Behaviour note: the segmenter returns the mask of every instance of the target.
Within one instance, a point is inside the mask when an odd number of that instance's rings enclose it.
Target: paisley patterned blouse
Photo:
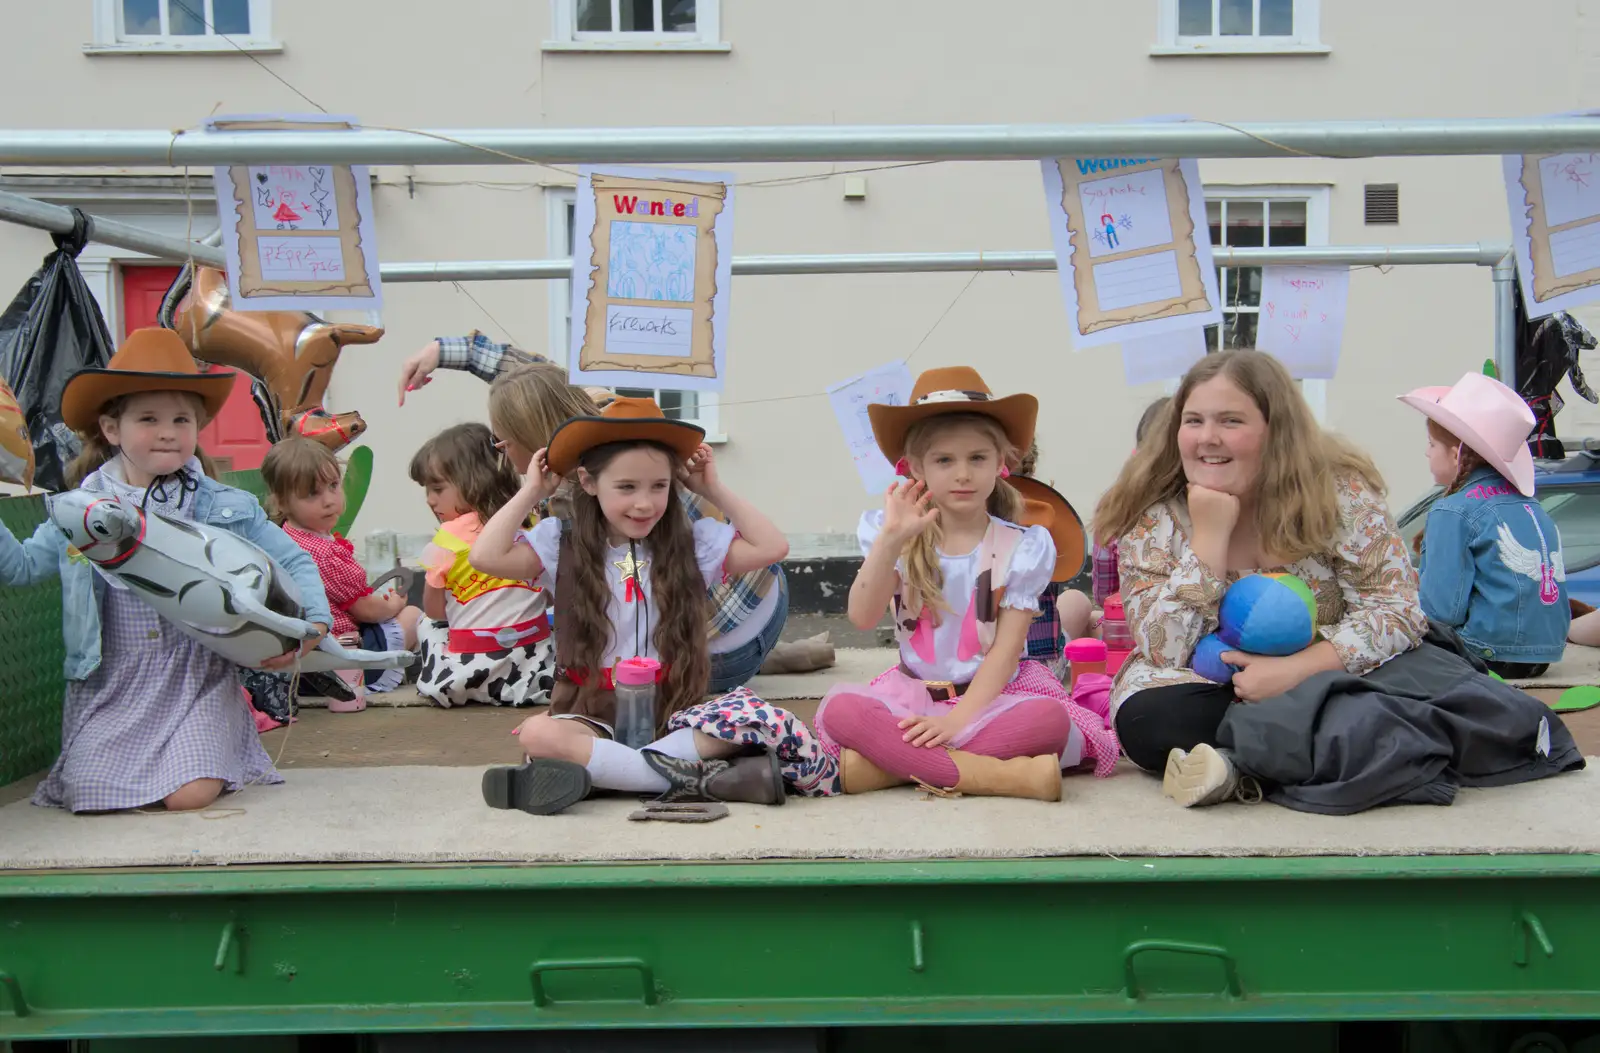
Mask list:
[[[1332,549],[1277,569],[1305,580],[1317,599],[1319,633],[1334,646],[1348,672],[1360,675],[1417,646],[1428,627],[1419,601],[1419,579],[1381,496],[1360,478],[1335,482],[1342,524]],[[1217,580],[1190,547],[1188,509],[1182,500],[1153,505],[1118,545],[1121,592],[1135,649],[1119,671],[1111,693],[1113,709],[1134,693],[1149,688],[1207,681],[1187,667],[1198,639],[1216,629],[1218,606],[1226,586],[1242,575],[1231,571],[1225,581]]]

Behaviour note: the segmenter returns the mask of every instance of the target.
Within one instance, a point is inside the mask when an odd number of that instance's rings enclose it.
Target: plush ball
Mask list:
[[[1202,638],[1196,646],[1191,661],[1191,668],[1197,673],[1211,681],[1220,684],[1228,684],[1239,668],[1223,661],[1221,656],[1224,652],[1232,650],[1216,633],[1211,633]]]
[[[1244,576],[1228,588],[1220,605],[1217,635],[1230,648],[1254,655],[1281,656],[1295,654],[1311,645],[1315,638],[1316,600],[1309,587],[1294,574],[1266,573]]]

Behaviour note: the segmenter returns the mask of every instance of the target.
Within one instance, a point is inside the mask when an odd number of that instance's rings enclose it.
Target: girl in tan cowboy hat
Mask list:
[[[824,741],[839,750],[841,789],[851,794],[914,781],[968,793],[1060,800],[1061,771],[1091,760],[1100,774],[1109,774],[1117,758],[1116,742],[1101,718],[1073,704],[1060,682],[1038,663],[1024,660],[1028,627],[1039,610],[1039,597],[1058,568],[1058,550],[1047,527],[1017,525],[1027,513],[1022,498],[1005,479],[1033,437],[1038,401],[1027,393],[996,398],[976,371],[965,367],[927,370],[916,381],[907,406],[869,405],[868,412],[879,448],[907,479],[890,487],[883,510],[863,513],[858,532],[865,559],[850,592],[848,611],[855,626],[870,629],[892,605],[900,663],[868,685],[838,685],[824,697],[815,722]]]
[[[1559,529],[1546,511],[1534,498],[1534,466],[1527,440],[1535,425],[1534,415],[1522,398],[1500,381],[1479,373],[1467,373],[1452,387],[1421,388],[1398,398],[1427,417],[1427,456],[1432,478],[1446,490],[1429,510],[1421,540],[1420,600],[1428,617],[1454,628],[1497,674],[1511,679],[1537,677],[1563,655],[1571,619]]]
[[[490,769],[482,784],[487,803],[542,814],[558,811],[586,796],[591,787],[663,794],[665,800],[730,800],[781,805],[784,782],[775,755],[723,760],[740,752],[740,744],[698,733],[686,724],[668,732],[669,718],[698,706],[705,697],[710,666],[706,626],[706,590],[719,581],[784,559],[788,543],[767,518],[723,485],[701,428],[665,417],[652,399],[618,397],[598,414],[573,417],[557,428],[547,447],[536,451],[524,487],[492,517],[472,546],[469,561],[482,573],[537,583],[554,593],[558,673],[549,713],[525,720],[517,733],[530,761],[519,767]],[[639,750],[614,740],[617,732],[615,680],[622,662],[626,670],[655,670],[655,740]],[[569,517],[550,516],[525,531],[529,514],[569,475],[576,477]],[[719,507],[732,521],[691,520],[677,497],[680,484]]]
[[[24,543],[0,528],[0,580],[12,585],[35,584],[58,574],[62,584],[67,686],[62,729],[63,752],[34,794],[33,803],[87,813],[162,804],[172,810],[204,808],[226,790],[282,781],[261,746],[250,709],[242,703],[238,669],[168,622],[128,589],[110,582],[67,544],[61,531],[49,519]],[[84,489],[117,494],[169,519],[198,521],[236,533],[261,547],[294,578],[309,620],[325,630],[332,620],[313,559],[270,523],[254,496],[209,478],[198,455],[198,430],[222,408],[234,381],[233,373],[202,374],[176,332],[143,328],[132,333],[104,369],[84,369],[69,379],[61,398],[62,419],[82,437],[85,448],[68,473]],[[266,664],[267,668],[288,667],[296,656],[293,652]]]

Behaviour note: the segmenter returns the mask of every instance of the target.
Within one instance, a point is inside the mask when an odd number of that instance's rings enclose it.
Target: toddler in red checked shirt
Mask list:
[[[333,530],[346,508],[340,465],[331,450],[313,441],[296,437],[277,442],[265,457],[260,471],[271,494],[271,511],[289,537],[312,556],[324,584],[333,616],[332,634],[346,644],[370,650],[416,650],[419,608],[407,605],[406,596],[392,586],[379,594],[369,586],[367,573],[354,556],[352,544]],[[354,700],[329,699],[328,708],[335,713],[365,709],[365,694],[392,691],[403,682],[404,670],[354,670],[338,674],[353,688]]]

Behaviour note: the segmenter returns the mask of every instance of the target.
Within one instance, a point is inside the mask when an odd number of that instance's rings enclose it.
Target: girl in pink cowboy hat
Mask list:
[[[1534,497],[1534,464],[1526,441],[1536,422],[1527,404],[1505,384],[1480,373],[1468,373],[1452,387],[1426,387],[1398,397],[1428,418],[1427,457],[1434,481],[1447,489],[1429,511],[1422,539],[1420,602],[1429,617],[1454,629],[1494,672],[1508,679],[1537,677],[1563,655],[1570,619],[1561,541],[1556,525]]]

